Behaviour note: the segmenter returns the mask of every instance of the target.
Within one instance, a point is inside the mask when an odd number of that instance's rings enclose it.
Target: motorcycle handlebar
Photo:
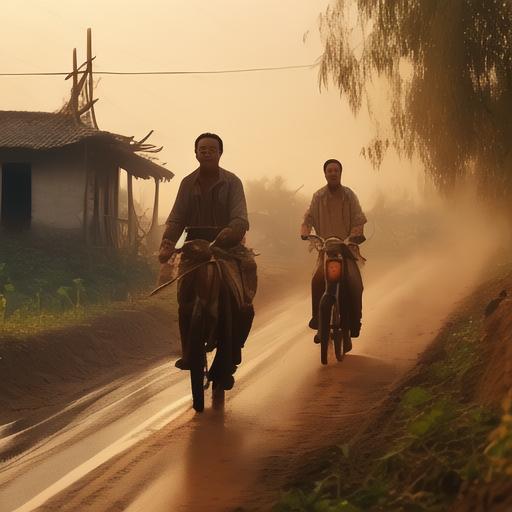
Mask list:
[[[347,238],[349,239],[344,240],[338,239],[346,245],[358,245],[367,239],[363,236],[356,236],[352,237]],[[317,235],[301,235],[301,239],[305,241],[319,242],[323,244],[327,240]]]

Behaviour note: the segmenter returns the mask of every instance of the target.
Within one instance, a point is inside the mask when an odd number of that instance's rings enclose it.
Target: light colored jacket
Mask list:
[[[328,205],[330,191],[327,185],[314,193],[311,203],[304,216],[303,223],[301,227],[301,235],[309,235],[313,227],[316,234],[324,238],[331,236],[336,236],[344,240],[350,236],[362,235],[364,225],[367,221],[356,195],[349,187],[341,186],[341,207],[339,213],[340,218],[336,220],[337,231],[342,231],[333,233],[332,223],[332,214],[329,210]]]

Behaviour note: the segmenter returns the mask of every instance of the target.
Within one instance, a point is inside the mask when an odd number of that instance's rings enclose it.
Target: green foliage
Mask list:
[[[84,246],[79,240],[60,237],[38,237],[34,234],[14,236],[2,232],[2,243],[0,247],[0,320],[3,324],[2,331],[19,332],[29,326],[49,327],[58,324],[61,319],[66,322],[84,317],[82,309],[101,304],[105,305],[149,289],[154,282],[156,271],[146,260],[130,252],[109,252],[105,250],[95,250]]]
[[[451,410],[449,404],[444,402],[440,402],[435,404],[426,411],[422,412],[409,423],[407,427],[408,432],[417,438],[423,438],[446,425],[447,420],[451,417]]]
[[[512,2],[500,0],[420,0],[398,1],[366,0],[337,0],[320,19],[325,48],[321,63],[320,80],[326,86],[332,80],[341,93],[346,95],[354,112],[359,112],[365,99],[370,97],[374,77],[384,77],[391,88],[391,142],[387,133],[379,133],[363,152],[378,167],[390,143],[403,156],[419,155],[439,189],[448,192],[463,178],[476,178],[481,190],[493,198],[508,199],[512,191],[512,155],[510,148],[512,133]],[[376,119],[376,126],[384,120]]]
[[[360,509],[352,505],[346,500],[334,500],[324,497],[316,492],[306,493],[301,490],[291,490],[283,494],[278,504],[274,505],[273,512],[359,512]]]
[[[353,447],[342,445],[335,447],[336,456],[321,481],[316,483],[311,492],[291,491],[284,496],[275,511],[312,510],[315,503],[331,506],[346,503],[358,510],[415,511],[442,511],[447,509],[462,486],[475,482],[482,482],[496,474],[512,476],[512,393],[504,404],[504,412],[500,424],[495,412],[467,402],[467,377],[479,364],[478,352],[480,324],[471,317],[462,317],[456,320],[443,335],[441,358],[432,365],[438,369],[433,372],[430,365],[426,365],[415,379],[419,384],[403,390],[398,404],[380,435],[389,440],[386,447],[369,460],[356,452]]]
[[[5,313],[6,309],[7,301],[4,295],[0,294],[0,319],[2,322],[2,324],[5,320]]]
[[[84,280],[79,278],[75,278],[74,280],[73,278],[73,283],[75,286],[76,298],[76,302],[75,306],[80,308],[81,302],[81,294],[86,291],[85,290],[84,285]]]
[[[512,390],[509,390],[508,394],[503,402],[503,413],[499,426],[490,434],[490,444],[486,447],[485,452],[490,464],[489,473],[487,479],[491,481],[494,475],[504,476],[506,478],[512,477]]]
[[[423,405],[432,399],[432,395],[429,391],[422,387],[417,386],[410,389],[405,393],[401,400],[402,407],[408,410],[417,408],[419,406]]]
[[[57,289],[57,295],[58,295],[66,301],[72,306],[74,306],[74,304],[70,296],[71,288],[71,287],[62,286]]]

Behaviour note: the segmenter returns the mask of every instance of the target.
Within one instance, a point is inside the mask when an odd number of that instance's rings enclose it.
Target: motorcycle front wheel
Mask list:
[[[333,344],[334,344],[335,355],[338,362],[343,360],[344,353],[343,348],[342,338],[343,338],[341,326],[341,321],[338,304],[336,302],[332,309],[332,316],[331,323]]]

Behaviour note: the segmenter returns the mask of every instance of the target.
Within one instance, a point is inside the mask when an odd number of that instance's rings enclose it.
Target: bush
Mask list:
[[[0,248],[0,322],[14,322],[26,317],[40,316],[48,313],[61,313],[89,305],[108,303],[114,301],[127,299],[129,295],[148,289],[154,281],[155,270],[148,261],[130,251],[117,251],[86,247],[78,237],[24,234],[16,236],[2,233],[2,242]]]

